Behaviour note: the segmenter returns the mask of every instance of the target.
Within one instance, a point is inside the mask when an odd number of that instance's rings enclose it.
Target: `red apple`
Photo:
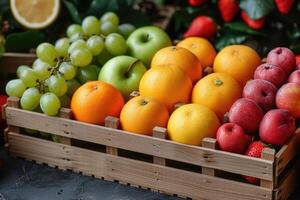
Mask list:
[[[217,130],[216,137],[218,144],[219,148],[224,151],[236,153],[243,154],[252,140],[252,136],[245,134],[245,133],[242,127],[237,124],[233,123],[225,123]]]
[[[275,100],[277,89],[275,85],[268,81],[263,80],[259,79],[255,79],[255,80],[248,81],[243,91],[243,96],[244,98],[248,98],[254,100],[262,109],[265,112],[275,107]]]
[[[289,111],[284,109],[273,109],[266,113],[262,120],[260,124],[259,133],[260,137],[263,142],[275,145],[283,145],[287,143],[290,139],[294,133],[296,128],[295,123],[295,119]]]
[[[246,98],[242,98],[238,100],[231,106],[229,113],[229,121],[233,123],[235,123],[241,126],[245,131],[249,132],[253,132],[257,130],[258,130],[260,122],[263,117],[264,114],[262,110],[255,101]]]
[[[296,68],[294,69],[299,70],[300,70],[300,55],[297,55],[296,58]]]
[[[292,113],[292,114],[295,118],[299,118],[300,116],[300,87],[298,84],[294,83],[288,83],[284,85],[278,90],[276,97],[276,103],[277,107],[281,109],[285,109]]]
[[[295,83],[299,85],[300,87],[300,70],[297,70],[293,72],[292,73],[289,77],[287,82],[290,83]]]
[[[269,52],[267,56],[267,63],[269,63],[277,66],[283,69],[286,73],[288,75],[292,72],[295,67],[296,63],[296,59],[294,54],[290,49],[283,47],[277,47]]]
[[[284,84],[287,78],[285,71],[281,68],[271,64],[265,63],[256,68],[254,75],[254,79],[262,79],[268,81],[272,83],[279,88],[280,87]]]

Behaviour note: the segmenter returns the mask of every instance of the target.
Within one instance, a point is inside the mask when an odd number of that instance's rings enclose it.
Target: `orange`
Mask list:
[[[203,68],[210,67],[212,67],[216,55],[216,51],[212,44],[206,39],[205,38],[197,37],[189,37],[181,41],[177,44],[177,47],[182,47],[189,50],[190,51],[195,55],[196,55],[200,62]]]
[[[123,108],[120,115],[120,119],[121,125],[123,130],[151,136],[153,128],[156,126],[162,127],[166,127],[169,117],[169,113],[166,106],[162,103],[154,98],[141,96],[137,96],[128,101]]]
[[[160,101],[165,104],[170,112],[173,110],[176,103],[187,103],[190,101],[190,97],[192,89],[192,83],[190,79],[181,69],[173,67],[155,67],[157,68],[152,68],[145,73],[142,78],[140,82],[139,89],[141,95],[144,96],[152,97]]]
[[[104,125],[106,116],[111,116],[118,117],[122,108],[124,105],[124,100],[122,94],[115,88],[111,85],[107,83],[100,81],[91,81],[86,83],[77,89],[74,94],[71,101],[71,109],[73,113],[76,120],[89,123]]]
[[[208,108],[202,105],[196,104],[187,104],[180,107],[174,111],[170,117],[168,124],[168,133],[171,140],[186,144],[195,145],[201,145],[202,139],[206,137],[210,137],[215,138],[216,132],[220,125],[219,120],[215,113]]]
[[[256,51],[249,47],[244,45],[232,45],[226,47],[219,52],[216,57],[214,61],[214,72],[217,72],[226,73],[230,75],[234,78],[240,83],[242,87],[246,84],[247,81],[253,78],[255,69],[261,64],[261,59],[257,53]]]
[[[216,113],[220,120],[223,121],[224,114],[229,111],[230,107],[235,101],[241,97],[242,93],[242,88],[236,80],[230,76],[224,73],[213,73],[208,75],[202,79],[194,86],[192,94],[192,102],[206,106]]]
[[[185,49],[180,47],[170,46],[159,50],[154,56],[151,63],[151,68],[160,67],[176,67],[180,68],[191,78],[192,82],[196,82],[198,80],[202,77],[202,67],[198,59],[194,54],[189,51]]]

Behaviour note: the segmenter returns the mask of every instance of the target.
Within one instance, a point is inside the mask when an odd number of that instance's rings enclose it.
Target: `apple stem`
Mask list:
[[[125,75],[128,76],[129,76],[129,73],[132,68],[133,68],[136,63],[140,62],[139,58],[138,60],[137,58],[134,62],[129,65],[126,71]]]

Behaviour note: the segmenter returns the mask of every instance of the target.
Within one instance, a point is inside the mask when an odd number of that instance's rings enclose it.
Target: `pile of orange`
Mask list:
[[[223,121],[224,114],[229,111],[232,104],[241,97],[242,89],[246,82],[252,78],[256,68],[261,62],[260,58],[256,52],[249,47],[242,45],[233,45],[222,49],[217,55],[216,51],[209,41],[203,38],[195,37],[190,37],[180,42],[175,46],[166,47],[158,51],[154,56],[151,63],[151,67],[143,76],[140,82],[139,88],[140,96],[131,99],[125,104],[120,92],[113,87],[100,81],[90,82],[82,86],[74,94],[71,105],[76,119],[81,121],[103,125],[105,117],[109,115],[113,116],[120,117],[121,127],[123,130],[137,133],[145,135],[152,135],[152,131],[155,126],[166,127],[171,140],[183,143],[195,145],[201,145],[201,142],[204,137],[214,137],[217,129]],[[208,67],[213,69],[214,73],[204,76],[203,70]],[[174,110],[177,103],[186,104]]]

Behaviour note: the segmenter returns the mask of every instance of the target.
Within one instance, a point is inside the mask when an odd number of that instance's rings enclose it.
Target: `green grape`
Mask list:
[[[83,30],[81,26],[77,24],[73,24],[69,26],[68,27],[66,33],[69,38],[75,34],[83,34]]]
[[[52,68],[49,64],[44,62],[39,59],[36,59],[34,62],[32,67],[33,71],[35,71],[37,75],[39,80],[46,80],[51,74],[51,68]]]
[[[77,72],[77,71],[76,67],[75,67],[69,63],[68,62],[65,62],[61,63],[59,67],[59,71],[64,79],[66,80],[70,80],[74,78]]]
[[[100,20],[102,23],[107,22],[109,22],[117,26],[119,23],[119,18],[116,13],[112,12],[107,12],[103,14]]]
[[[82,67],[86,66],[90,64],[93,58],[92,53],[87,49],[76,49],[71,53],[70,57],[72,65],[80,67]]]
[[[114,56],[124,55],[127,51],[127,46],[126,41],[123,36],[117,33],[110,33],[106,38],[105,43],[105,47],[110,54]]]
[[[66,81],[68,88],[67,92],[66,94],[71,97],[72,97],[72,96],[76,90],[80,87],[80,84],[77,80],[74,79]]]
[[[70,42],[75,42],[75,41],[83,39],[83,35],[78,33],[75,34],[70,37]]]
[[[59,98],[61,103],[61,107],[68,108],[70,108],[71,99],[66,95],[64,95]]]
[[[36,109],[39,105],[39,103],[41,95],[38,89],[36,88],[28,88],[23,94],[20,100],[20,104],[22,109],[26,110],[30,110],[31,111]]]
[[[58,53],[53,45],[49,43],[43,43],[38,46],[36,51],[37,57],[41,59],[43,61],[52,65],[53,64],[54,64],[58,56]]]
[[[24,70],[31,69],[29,66],[25,65],[20,65],[17,69],[16,73],[18,78],[20,78],[20,75]]]
[[[68,38],[62,38],[58,40],[57,40],[55,44],[55,48],[59,56],[66,57],[68,54],[68,49],[70,45],[70,39]]]
[[[109,22],[103,22],[100,27],[101,33],[106,36],[107,35],[111,33],[113,33],[117,32],[118,28],[117,25],[113,24]]]
[[[72,43],[69,48],[68,51],[69,54],[71,54],[74,50],[79,49],[87,49],[87,43],[83,40],[79,39],[81,40],[78,40]]]
[[[77,77],[76,77],[78,81],[82,84],[83,84],[89,81],[98,80],[98,74],[99,74],[97,70],[94,66],[90,65],[87,66],[83,68],[80,68],[78,72]]]
[[[53,93],[59,97],[64,95],[65,94],[67,90],[67,86],[66,82],[63,77],[56,75],[52,75],[48,80],[47,82],[48,86],[49,92]]]
[[[105,63],[113,57],[105,48],[104,49],[96,58],[98,63],[103,66]]]
[[[92,16],[88,16],[84,18],[82,22],[82,28],[84,33],[88,36],[94,35],[98,35],[100,32],[100,22],[96,17]]]
[[[20,73],[20,78],[27,87],[35,87],[38,79],[38,75],[33,69],[29,68],[30,69],[23,70],[21,74]]]
[[[53,116],[58,114],[60,107],[61,109],[61,104],[59,98],[54,94],[49,92],[44,94],[43,94],[40,99],[40,106],[43,112],[48,115]]]
[[[93,64],[89,65],[96,70],[97,74],[99,74],[101,69],[102,68],[96,65],[91,65]]]
[[[14,80],[10,80],[6,85],[6,88],[5,89],[8,96],[10,96],[21,97],[26,89],[26,85],[24,84],[22,80],[18,79],[12,79]]]
[[[99,36],[93,36],[89,38],[86,43],[88,48],[93,55],[93,56],[97,56],[98,55],[103,51],[104,47],[104,43],[103,39]]]
[[[136,29],[135,26],[134,26],[131,24],[122,24],[118,26],[118,31],[126,40],[132,32]]]

